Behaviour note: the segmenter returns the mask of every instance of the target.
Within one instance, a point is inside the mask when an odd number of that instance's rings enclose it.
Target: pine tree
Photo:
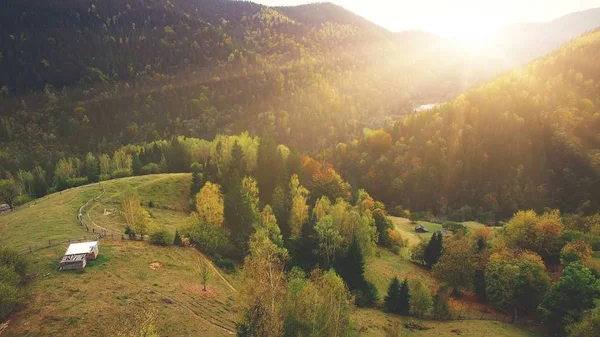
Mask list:
[[[344,279],[350,290],[365,290],[366,282],[364,275],[364,271],[365,261],[358,241],[355,236],[347,252],[347,255],[339,261],[336,268],[339,275]]]
[[[178,231],[179,230],[176,230],[173,243],[176,246],[181,246],[183,245],[181,237]]]
[[[399,302],[398,307],[398,313],[401,315],[408,315],[410,311],[410,306],[411,298],[410,291],[407,279],[405,279],[400,288],[400,294],[398,302]]]
[[[384,308],[386,312],[391,313],[399,314],[400,312],[399,308],[400,302],[400,294],[401,288],[399,279],[395,276],[390,283],[388,289],[387,294],[384,299]]]
[[[132,162],[132,171],[134,176],[140,175],[142,170],[142,164],[139,157],[137,153],[133,155]]]
[[[442,254],[443,238],[441,231],[437,231],[437,232],[433,234],[430,240],[428,245],[425,250],[424,255],[424,259],[427,266],[431,267],[437,263]]]

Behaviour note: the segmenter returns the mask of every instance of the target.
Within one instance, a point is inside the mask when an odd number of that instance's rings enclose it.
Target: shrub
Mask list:
[[[123,169],[119,170],[113,171],[111,175],[113,179],[128,177],[132,175],[132,171],[129,169]]]
[[[451,313],[449,303],[449,298],[447,293],[445,289],[439,289],[437,293],[433,296],[433,302],[432,315],[434,319],[439,320],[446,320],[451,318]]]
[[[14,286],[0,282],[0,322],[1,322],[8,318],[15,309],[23,297],[21,290]]]
[[[107,174],[101,174],[100,177],[100,181],[105,181],[110,180],[112,179],[111,175]]]
[[[158,164],[152,163],[146,165],[141,168],[141,174],[144,175],[155,174],[160,173],[160,169]]]
[[[164,228],[160,228],[152,232],[149,237],[151,243],[158,246],[166,246],[170,245],[173,241],[173,237],[169,232],[169,231]]]
[[[462,230],[466,232],[468,228],[461,223],[449,221],[447,222],[445,222],[442,227],[447,230],[451,231],[454,233],[456,233]]]
[[[71,188],[88,184],[88,178],[86,177],[82,177],[78,178],[71,178],[66,180],[67,188]]]
[[[179,230],[176,230],[174,238],[173,243],[175,246],[183,246],[183,244],[181,236],[178,231]]]
[[[20,206],[29,202],[33,200],[33,199],[31,196],[27,195],[21,195],[17,197],[16,197],[12,204],[15,206]]]
[[[25,278],[27,267],[27,262],[23,256],[18,254],[16,251],[4,247],[0,247],[0,266],[5,266],[11,268],[20,276],[21,280]]]
[[[18,286],[21,282],[21,278],[14,270],[11,266],[0,265],[0,283],[2,283],[13,286]]]
[[[375,307],[379,299],[379,294],[377,288],[370,282],[367,280],[363,290],[357,290],[351,291],[355,297],[355,303],[357,307],[364,308],[371,307]]]
[[[215,265],[219,268],[228,273],[232,273],[236,272],[236,266],[234,262],[231,259],[227,258],[223,258],[219,255],[215,255]]]
[[[154,208],[155,206],[154,202],[153,201],[149,201],[148,203],[148,207],[150,208]]]

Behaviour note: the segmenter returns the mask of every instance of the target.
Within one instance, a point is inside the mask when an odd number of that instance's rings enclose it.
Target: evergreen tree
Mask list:
[[[286,187],[290,184],[280,182],[277,185],[273,193],[272,200],[272,207],[283,236],[286,239],[290,237],[291,233],[289,222],[291,206],[291,197],[289,192],[289,188]]]
[[[389,313],[400,314],[401,310],[400,309],[400,303],[401,287],[399,279],[395,276],[389,284],[387,294],[384,299],[384,307],[385,311]]]
[[[201,164],[195,163],[191,165],[192,177],[191,176],[190,194],[190,202],[192,210],[196,211],[196,196],[204,185],[202,170]]]
[[[432,236],[427,247],[426,248],[424,254],[424,259],[427,266],[431,267],[437,263],[442,254],[443,240],[443,236],[441,231],[436,231]]]
[[[47,194],[48,190],[48,185],[46,181],[46,171],[42,168],[40,166],[36,166],[33,171],[34,178],[33,187],[34,194],[36,198],[39,198]]]
[[[173,245],[177,246],[181,246],[183,245],[181,237],[178,231],[179,230],[176,230],[174,238]]]
[[[134,176],[136,176],[141,175],[142,169],[142,164],[138,154],[137,153],[133,155],[132,160],[132,171]]]
[[[405,279],[402,284],[400,288],[400,294],[398,298],[398,314],[403,315],[408,315],[410,311],[411,299],[410,291],[407,278]]]
[[[90,183],[98,182],[99,180],[99,170],[98,161],[95,156],[91,153],[86,154],[86,169],[88,181]]]
[[[364,276],[364,271],[365,261],[358,241],[355,236],[349,247],[347,255],[337,263],[336,269],[339,275],[344,279],[350,290],[364,290],[366,285],[366,280]]]
[[[227,187],[228,188],[238,183],[245,176],[247,172],[247,168],[243,150],[237,140],[232,147],[231,152],[231,158],[227,168],[227,174],[226,178],[228,182]]]
[[[283,165],[280,162],[280,156],[277,148],[277,144],[270,136],[265,136],[260,141],[257,156],[257,165],[255,173],[259,188],[260,194],[260,199],[267,204],[271,204],[274,190],[276,186],[280,170]]]

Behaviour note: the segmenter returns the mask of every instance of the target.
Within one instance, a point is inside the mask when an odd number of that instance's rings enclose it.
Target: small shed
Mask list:
[[[87,261],[86,260],[86,255],[88,254],[76,254],[72,255],[64,255],[60,263],[60,270],[61,270],[84,269],[86,265]]]
[[[414,229],[415,229],[416,234],[417,233],[426,233],[430,231],[426,229],[426,228],[419,224],[417,224]]]
[[[98,242],[93,240],[92,242],[88,242],[76,243],[70,244],[60,263],[60,270],[75,269],[83,269],[86,265],[88,260],[92,260],[96,259],[99,253]]]

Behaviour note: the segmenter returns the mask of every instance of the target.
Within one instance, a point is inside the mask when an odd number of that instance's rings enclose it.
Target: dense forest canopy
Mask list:
[[[600,30],[578,39],[530,65],[502,76],[489,83],[465,93],[454,100],[431,111],[408,117],[389,128],[366,132],[362,138],[340,145],[326,153],[341,173],[352,183],[365,188],[375,197],[387,203],[394,203],[413,210],[427,211],[460,219],[477,217],[482,221],[504,220],[518,210],[532,208],[542,211],[545,207],[560,208],[568,212],[591,213],[598,210],[600,197],[600,103],[600,65],[597,60],[600,50]]]
[[[498,58],[478,59],[450,42],[416,32],[392,33],[338,6],[328,3],[273,8],[244,1],[209,0],[55,1],[4,1],[0,13],[0,138],[0,175],[40,166],[49,172],[62,156],[110,152],[125,144],[148,142],[180,135],[212,139],[217,133],[232,134],[248,131],[257,135],[270,134],[278,141],[301,151],[316,151],[359,136],[363,127],[379,127],[412,112],[416,105],[446,100],[501,69]]]

